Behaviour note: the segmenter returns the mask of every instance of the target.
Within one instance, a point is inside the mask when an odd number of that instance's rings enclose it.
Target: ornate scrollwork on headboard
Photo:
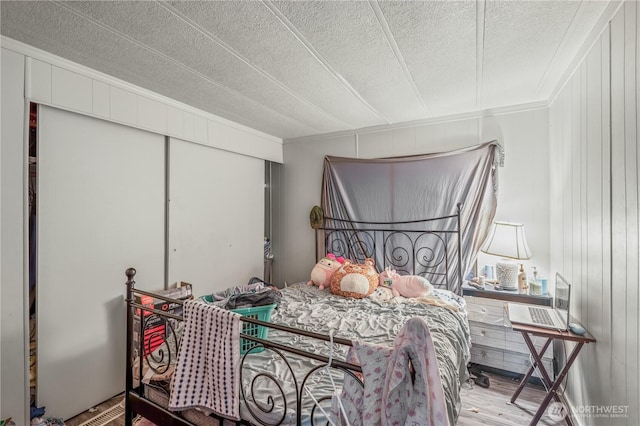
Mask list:
[[[330,253],[362,264],[367,258],[373,258],[379,272],[389,267],[401,274],[422,276],[438,287],[451,289],[452,279],[459,285],[462,281],[462,273],[460,267],[460,205],[457,214],[421,220],[398,222],[369,222],[338,219],[324,216],[322,226],[314,225],[317,240],[316,245],[319,251],[324,245],[324,251],[315,255]],[[453,273],[452,267],[456,267],[457,271]]]

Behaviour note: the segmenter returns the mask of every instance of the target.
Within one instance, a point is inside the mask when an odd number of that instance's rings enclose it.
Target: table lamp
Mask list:
[[[518,289],[518,263],[514,260],[525,260],[531,258],[531,253],[526,241],[523,224],[507,222],[495,221],[487,239],[481,248],[484,253],[501,257],[502,259],[495,264],[496,276],[500,289],[513,291]]]

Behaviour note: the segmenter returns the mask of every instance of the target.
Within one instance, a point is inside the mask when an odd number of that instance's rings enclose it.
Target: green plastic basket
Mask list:
[[[271,313],[278,304],[272,304],[268,305],[243,308],[231,309],[231,311],[246,317],[252,318],[266,322],[270,322]],[[243,322],[242,327],[242,333],[254,337],[266,340],[268,336],[269,329],[270,328],[249,323]],[[240,341],[241,354],[244,354],[254,347],[258,345],[257,343],[243,338]],[[205,295],[200,298],[206,302],[212,303],[214,298],[210,295]],[[260,352],[264,350],[264,347],[259,347],[251,352]]]
[[[270,322],[271,313],[277,305],[275,304],[261,306],[244,308],[232,309],[232,311],[246,317],[252,318],[266,322]],[[254,324],[244,322],[242,328],[242,333],[265,340],[268,338],[269,327],[261,326]],[[258,345],[257,343],[246,339],[241,339],[240,342],[241,354],[244,354],[254,347]],[[264,347],[259,347],[251,352],[260,352],[264,350]]]

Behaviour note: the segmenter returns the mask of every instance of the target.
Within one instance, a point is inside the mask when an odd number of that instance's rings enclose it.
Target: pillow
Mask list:
[[[336,271],[331,278],[331,282],[330,286],[332,293],[346,297],[359,298],[363,298],[373,293],[378,286],[379,277],[375,267],[375,261],[368,257],[363,264],[355,264],[346,258],[341,268]]]

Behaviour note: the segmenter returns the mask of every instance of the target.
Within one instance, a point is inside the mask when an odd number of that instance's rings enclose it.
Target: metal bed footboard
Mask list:
[[[151,356],[154,365],[146,364],[156,373],[165,373],[171,364],[177,357],[180,339],[176,324],[183,322],[182,316],[149,307],[135,301],[136,296],[148,296],[164,301],[173,306],[182,306],[184,301],[135,288],[135,268],[128,268],[125,273],[127,277],[126,288],[127,318],[125,414],[125,426],[131,426],[135,415],[140,415],[159,425],[194,425],[179,414],[171,411],[148,398],[145,393],[146,384],[143,383],[143,359]],[[330,362],[328,357],[242,333],[240,337],[254,342],[278,355],[289,369],[296,389],[296,425],[302,424],[303,406],[303,394],[307,380]],[[242,316],[241,321],[290,333],[347,346],[353,346],[350,340],[307,331]],[[245,389],[241,388],[240,398],[247,404],[248,411],[263,425],[278,425],[284,423],[287,410],[286,398],[284,398],[283,416],[279,422],[264,422],[260,420],[260,411],[268,412],[274,409],[273,404],[266,408],[254,401],[249,406],[248,401],[252,397],[250,389]],[[285,353],[293,354],[315,360],[323,364],[308,371],[299,384]],[[333,359],[330,366],[352,376],[358,383],[363,384],[357,373],[361,373],[361,366]],[[165,331],[147,339],[143,332],[148,321],[158,317],[167,320]],[[267,372],[260,375],[272,381],[277,389],[285,396],[277,378]],[[326,396],[319,399],[309,410],[312,418],[317,405],[331,396]],[[160,349],[154,353],[151,349],[152,338],[163,340],[159,345],[156,339],[156,345]],[[241,375],[245,361],[253,349],[251,349],[241,359],[240,371]],[[211,414],[221,425],[229,420]],[[239,420],[235,424],[252,424],[247,420]],[[134,333],[138,333],[138,345],[134,345]],[[138,365],[134,367],[134,360],[137,356]],[[133,372],[137,371],[137,381]],[[259,412],[252,411],[251,406]]]

